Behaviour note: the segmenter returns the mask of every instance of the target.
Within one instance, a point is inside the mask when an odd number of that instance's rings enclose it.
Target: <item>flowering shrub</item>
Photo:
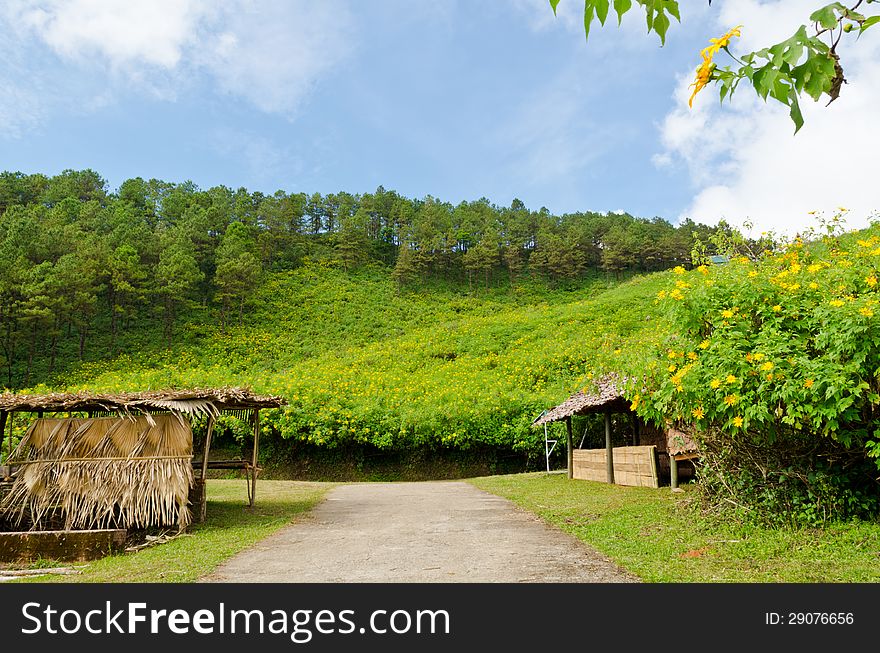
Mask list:
[[[871,511],[877,509],[877,465],[864,465],[869,458],[880,464],[880,427],[874,423],[880,401],[880,296],[877,291],[880,262],[880,226],[838,237],[830,235],[808,245],[799,240],[754,262],[741,257],[721,266],[702,266],[689,273],[677,269],[656,297],[671,328],[650,354],[650,361],[629,390],[638,400],[640,413],[655,420],[690,424],[697,431],[706,454],[706,468],[716,467],[713,487],[740,504],[755,503],[742,484],[754,491],[772,504],[775,497],[810,521]],[[778,486],[795,483],[803,490],[799,509],[791,491],[782,492]]]

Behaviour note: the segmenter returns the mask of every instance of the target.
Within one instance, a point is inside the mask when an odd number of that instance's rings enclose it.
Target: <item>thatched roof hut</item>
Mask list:
[[[259,409],[279,407],[287,403],[282,397],[256,395],[246,388],[168,390],[106,394],[85,392],[26,395],[7,393],[0,395],[0,437],[5,433],[9,415],[18,412],[37,414],[14,452],[10,433],[6,469],[12,483],[0,506],[0,512],[20,524],[26,516],[38,528],[46,516],[61,512],[66,529],[174,525],[183,529],[191,520],[188,504],[194,495],[198,508],[196,519],[205,519],[205,480],[208,467],[243,469],[247,475],[249,504],[253,506],[258,471]],[[210,446],[215,418],[224,412],[252,421],[254,442],[251,460],[209,461]],[[207,429],[201,461],[194,461],[191,418],[206,417]],[[201,469],[200,479],[195,478],[196,464]]]
[[[574,415],[581,415],[604,412],[625,412],[629,410],[630,403],[622,395],[622,386],[626,379],[621,379],[615,375],[606,375],[594,383],[593,388],[589,391],[580,391],[570,396],[567,400],[545,412],[533,421],[532,426],[537,426],[567,419]]]

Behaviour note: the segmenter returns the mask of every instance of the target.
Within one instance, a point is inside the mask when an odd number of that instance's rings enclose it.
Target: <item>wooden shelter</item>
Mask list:
[[[3,475],[11,485],[2,505],[16,504],[42,515],[50,506],[61,506],[66,514],[66,528],[88,528],[112,523],[142,526],[175,521],[182,529],[190,519],[187,503],[193,504],[193,520],[204,521],[206,505],[205,486],[208,468],[243,469],[247,478],[249,506],[254,506],[258,472],[259,434],[259,410],[280,407],[287,403],[282,397],[256,395],[246,388],[227,388],[176,390],[105,394],[84,392],[25,395],[3,393],[0,399],[0,444],[9,426],[8,450]],[[216,418],[224,412],[249,421],[253,429],[253,446],[250,459],[210,461],[210,448]],[[12,413],[28,413],[36,416],[18,447],[12,451]],[[194,417],[206,417],[206,431],[200,459],[194,458],[191,424]]]
[[[557,406],[546,411],[532,422],[532,426],[536,427],[559,421],[565,421],[568,453],[568,477],[602,481],[614,484],[659,487],[658,451],[665,451],[665,440],[658,430],[640,420],[630,408],[631,404],[621,393],[626,379],[613,375],[606,375],[595,382],[591,390],[577,392]],[[605,448],[592,450],[576,449],[573,444],[572,416],[603,413],[605,430]],[[632,446],[612,447],[612,417],[615,413],[629,415],[632,421]]]
[[[672,427],[668,427],[666,432],[667,452],[669,456],[670,468],[670,484],[673,489],[678,488],[678,463],[682,461],[692,461],[699,457],[698,446],[690,434],[682,430]]]

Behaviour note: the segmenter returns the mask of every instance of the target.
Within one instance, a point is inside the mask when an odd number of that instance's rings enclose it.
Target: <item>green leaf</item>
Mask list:
[[[817,10],[810,15],[810,20],[819,23],[824,29],[831,29],[837,26],[838,22],[837,12],[843,13],[847,9],[841,3],[836,2],[828,5]]]
[[[606,21],[609,9],[610,0],[593,0],[595,7],[596,16],[599,20],[602,25],[604,25]]]
[[[670,24],[669,18],[661,11],[658,12],[653,22],[654,30],[659,36],[661,41],[661,45],[665,45],[665,39],[668,28]]]
[[[614,0],[613,6],[616,13],[618,17],[618,25],[621,24],[623,15],[631,9],[632,5],[632,0]]]
[[[876,24],[880,22],[880,15],[876,16],[872,16],[866,19],[862,24],[859,31],[860,35],[867,29]]]
[[[557,9],[558,3],[559,5],[560,0],[549,0],[549,2],[554,13],[554,15],[556,15]]]
[[[585,38],[588,40],[589,36],[590,28],[594,15],[595,11],[595,7],[592,3],[587,0],[585,0],[584,19]]]

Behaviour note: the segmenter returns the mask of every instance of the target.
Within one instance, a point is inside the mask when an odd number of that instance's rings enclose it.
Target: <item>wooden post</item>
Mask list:
[[[206,430],[206,439],[203,451],[203,457],[200,484],[201,484],[201,495],[199,508],[200,522],[206,521],[206,511],[207,495],[206,480],[209,456],[215,419],[214,414],[209,415]]]
[[[670,470],[670,486],[672,490],[678,488],[678,472],[677,461],[674,455],[669,454]]]
[[[637,415],[634,413],[632,414],[633,436],[633,446],[639,446],[640,442],[639,420]]]
[[[8,433],[9,442],[7,456],[6,460],[8,465],[8,461],[12,459],[13,446],[12,441],[13,427],[13,423],[12,412],[8,413],[5,411],[3,411],[4,416],[9,415],[8,423],[9,429],[9,435]],[[6,434],[5,433],[5,429],[4,433],[0,433],[0,446],[2,446],[2,435]],[[4,429],[6,425],[4,423]]]
[[[613,452],[611,434],[611,414],[610,410],[606,410],[605,415],[605,427],[606,449],[606,458],[607,480],[608,484],[614,484]]]
[[[255,497],[257,477],[258,450],[259,448],[259,409],[254,409],[253,420],[253,432],[254,442],[252,460],[252,486],[250,494],[250,506],[253,507],[255,503]]]
[[[571,415],[566,418],[566,431],[567,453],[567,474],[569,479],[573,479],[573,448],[572,425]]]
[[[8,417],[8,411],[0,411],[0,454],[2,454],[2,442],[5,435],[5,430],[6,424]],[[7,456],[7,463],[10,458],[10,456]],[[11,442],[10,444],[10,454],[11,456]],[[11,441],[11,435],[10,438]]]

